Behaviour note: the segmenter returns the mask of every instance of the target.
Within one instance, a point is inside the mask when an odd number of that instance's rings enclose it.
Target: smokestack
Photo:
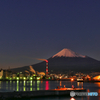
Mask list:
[[[48,75],[48,60],[44,59],[38,59],[36,60],[46,61],[46,75]]]
[[[46,75],[48,75],[48,60],[46,60]]]

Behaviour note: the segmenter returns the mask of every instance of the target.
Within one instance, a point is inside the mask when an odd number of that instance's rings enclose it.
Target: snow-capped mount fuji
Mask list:
[[[52,69],[54,73],[55,72],[65,72],[71,70],[69,71],[84,72],[99,71],[100,73],[100,61],[94,59],[90,57],[86,56],[76,53],[73,51],[69,49],[65,49],[67,48],[64,49],[57,53],[53,56],[48,59],[48,65],[49,71],[50,73]],[[38,63],[31,66],[33,67],[35,71],[41,71],[45,72],[46,66],[46,65],[45,61]],[[24,71],[30,68],[28,67],[30,66],[25,66],[23,67],[12,69],[14,71],[18,71],[16,72],[20,71]]]
[[[59,52],[52,57],[52,58],[57,57],[80,57],[85,58],[87,56],[84,56],[73,51],[69,49],[65,48]]]

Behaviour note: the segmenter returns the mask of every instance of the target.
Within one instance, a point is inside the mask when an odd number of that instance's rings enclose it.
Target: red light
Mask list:
[[[90,81],[91,81],[90,77],[89,80]]]
[[[48,60],[45,61],[48,63]]]

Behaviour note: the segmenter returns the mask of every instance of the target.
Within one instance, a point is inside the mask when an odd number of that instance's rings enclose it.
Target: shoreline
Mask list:
[[[69,79],[44,79],[34,80],[36,79],[32,80],[28,80],[30,79],[24,80],[20,80],[22,79],[16,80],[12,80],[4,79],[0,79],[0,81],[72,81]],[[92,83],[96,82],[100,82],[100,81],[91,80],[91,81],[86,80],[80,81],[75,80],[72,82],[88,82]]]

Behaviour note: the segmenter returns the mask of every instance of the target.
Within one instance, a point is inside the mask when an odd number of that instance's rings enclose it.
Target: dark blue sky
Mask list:
[[[98,60],[100,60],[100,7],[100,0],[0,0],[0,68],[8,68],[9,65],[11,68],[16,67],[21,67],[27,65],[36,64],[34,63],[41,62],[34,59],[32,58],[42,58],[46,59],[52,56],[64,48],[68,48],[80,54],[89,56]]]

